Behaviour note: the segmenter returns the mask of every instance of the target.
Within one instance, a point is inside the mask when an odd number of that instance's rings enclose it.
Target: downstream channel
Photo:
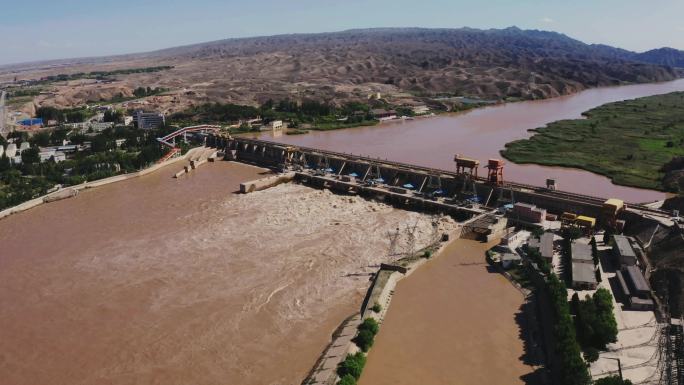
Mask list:
[[[483,166],[489,158],[500,158],[499,151],[503,149],[506,143],[531,136],[528,130],[540,127],[557,120],[580,118],[582,112],[606,103],[684,90],[684,79],[667,82],[591,89],[572,95],[552,99],[496,105],[456,114],[385,123],[372,127],[363,127],[331,131],[314,131],[304,135],[288,135],[266,132],[254,136],[261,139],[277,141],[290,144],[363,155],[450,170],[454,168],[453,157],[456,153],[481,160]],[[561,190],[590,195],[621,198],[629,202],[646,202],[664,199],[666,195],[661,192],[615,185],[606,177],[582,170],[534,165],[520,165],[507,162],[504,173],[504,179],[532,185],[544,185],[547,178],[555,178]],[[481,168],[480,173],[487,172]]]

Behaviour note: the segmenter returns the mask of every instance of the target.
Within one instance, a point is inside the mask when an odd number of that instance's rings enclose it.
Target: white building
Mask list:
[[[123,119],[123,124],[127,126],[132,124],[134,119],[133,118],[132,116],[124,116]]]
[[[14,158],[17,154],[17,147],[15,143],[9,143],[5,151],[5,155],[9,158]]]
[[[114,124],[113,122],[95,122],[89,124],[89,128],[91,128],[96,132],[100,132],[105,130],[106,129],[111,128],[115,125]]]
[[[45,162],[51,159],[52,158],[58,163],[66,160],[66,154],[62,152],[57,151],[53,149],[48,150],[40,152],[39,154],[41,162]]]
[[[272,130],[281,130],[283,127],[283,121],[281,120],[273,120],[275,121],[271,121],[269,125]]]
[[[83,131],[91,129],[96,132],[100,132],[106,129],[114,126],[114,122],[83,122],[81,123],[71,123],[65,124],[66,127],[71,128],[75,130]]]
[[[423,115],[429,113],[429,111],[430,111],[428,107],[424,105],[417,105],[419,106],[414,106],[413,105],[412,110],[415,115]]]

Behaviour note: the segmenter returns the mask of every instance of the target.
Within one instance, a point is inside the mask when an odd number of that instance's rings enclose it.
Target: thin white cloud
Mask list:
[[[549,17],[543,17],[540,21],[543,23],[547,24],[551,24],[555,22],[555,20]]]

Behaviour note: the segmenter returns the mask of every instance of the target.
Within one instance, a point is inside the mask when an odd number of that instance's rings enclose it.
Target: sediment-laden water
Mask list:
[[[262,133],[257,137],[298,145],[363,155],[450,170],[454,169],[453,156],[457,153],[480,160],[483,167],[489,158],[500,158],[499,152],[510,141],[530,137],[528,130],[540,127],[557,120],[580,118],[582,112],[606,103],[671,92],[684,90],[684,79],[669,82],[591,89],[572,95],[552,99],[505,104],[482,108],[463,113],[382,124],[375,126],[320,132],[314,131],[305,135],[280,135],[276,137],[271,133]],[[621,198],[629,202],[645,202],[663,199],[665,194],[655,191],[614,185],[608,178],[582,170],[534,165],[517,165],[507,161],[504,173],[504,179],[534,185],[544,185],[547,178],[556,178],[559,188],[567,191],[598,196]],[[486,169],[481,168],[479,173],[486,173]]]
[[[224,161],[206,165],[181,180],[170,178],[180,166],[170,166],[153,174],[99,188],[0,220],[0,383],[13,385],[140,384],[298,384],[313,365],[337,325],[360,306],[372,272],[388,257],[388,232],[417,224],[416,237],[423,245],[433,238],[432,217],[395,209],[357,197],[344,197],[294,184],[287,184],[248,195],[234,194],[240,182],[260,177],[263,169]]]

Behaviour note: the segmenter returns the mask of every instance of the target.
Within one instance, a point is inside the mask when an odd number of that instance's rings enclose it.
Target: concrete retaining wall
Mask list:
[[[275,175],[252,181],[246,182],[240,184],[240,193],[249,193],[266,189],[277,185],[282,183],[286,183],[294,180],[295,174],[294,172],[289,172],[287,173]]]
[[[412,274],[422,264],[427,263],[430,259],[420,258],[405,268],[393,265],[382,264],[367,292],[361,311],[353,315],[342,323],[338,330],[343,330],[342,333],[334,333],[331,342],[319,358],[309,374],[302,384],[335,384],[337,377],[336,371],[337,366],[347,355],[356,353],[359,349],[352,340],[356,333],[358,325],[366,318],[371,317],[382,323],[388,309],[397,284],[400,280]],[[449,241],[442,242],[434,255],[438,256],[450,241],[458,239],[461,232],[460,227],[450,234]],[[370,309],[377,303],[381,305],[381,310],[378,314]]]

